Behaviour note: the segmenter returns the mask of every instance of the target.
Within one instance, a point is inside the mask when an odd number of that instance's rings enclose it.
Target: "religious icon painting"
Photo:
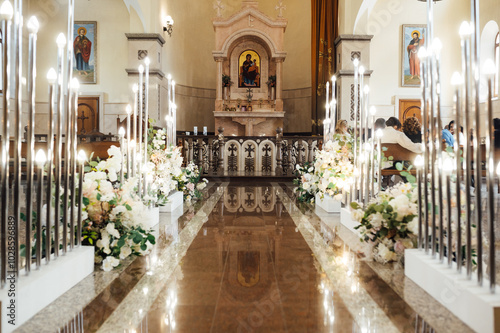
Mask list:
[[[420,48],[425,46],[427,41],[425,39],[427,31],[427,25],[403,25],[403,31],[402,35],[403,39],[402,52],[402,87],[419,87],[421,83],[420,60],[418,54]]]
[[[97,45],[97,22],[93,21],[74,21],[73,48],[73,77],[77,78],[81,84],[97,84],[97,78],[96,53]]]
[[[239,71],[238,88],[260,88],[260,70],[261,64],[260,57],[258,53],[252,50],[246,50],[240,54],[239,59]]]

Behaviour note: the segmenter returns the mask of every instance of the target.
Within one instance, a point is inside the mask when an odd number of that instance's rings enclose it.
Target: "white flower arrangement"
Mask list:
[[[167,198],[170,192],[176,190],[178,183],[176,179],[182,175],[182,165],[183,157],[182,159],[180,148],[176,147],[169,147],[167,148],[154,149],[150,151],[150,161],[148,164],[148,175],[151,181],[151,191],[150,195],[157,205],[162,206],[167,203]]]
[[[294,182],[300,186],[296,190],[299,195],[299,200],[304,201],[313,202],[315,194],[319,193],[322,199],[326,195],[334,197],[339,196],[342,190],[348,189],[349,184],[349,180],[352,176],[354,171],[352,146],[353,142],[350,135],[335,134],[333,139],[325,143],[322,150],[316,150],[314,166],[307,165],[303,167],[297,165],[296,170],[300,178]]]
[[[145,255],[149,253],[155,243],[155,238],[152,234],[145,230],[142,224],[145,207],[140,197],[136,194],[135,189],[138,180],[134,178],[129,179],[122,185],[116,182],[116,171],[121,163],[121,156],[119,148],[113,146],[107,151],[110,157],[106,160],[89,162],[90,170],[85,174],[83,184],[83,223],[82,244],[87,245],[95,245],[95,263],[102,263],[102,267],[106,272],[119,265],[120,261],[132,255]]]
[[[178,187],[177,186],[178,191],[182,191],[184,196],[184,200],[189,203],[193,200],[201,198],[201,192],[206,186],[209,181],[205,178],[201,179],[201,173],[198,167],[194,163],[190,162],[187,167],[183,169],[181,174],[174,179],[177,181]]]
[[[399,260],[403,256],[405,248],[406,249],[415,247],[418,233],[418,218],[417,189],[410,183],[400,183],[382,192],[375,198],[364,208],[357,202],[351,203],[352,210],[352,218],[361,224],[354,228],[359,230],[362,236],[361,240],[372,245],[374,259],[379,262],[385,263]]]

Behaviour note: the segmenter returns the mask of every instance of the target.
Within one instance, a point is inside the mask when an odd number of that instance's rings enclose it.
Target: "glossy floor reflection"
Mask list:
[[[193,241],[175,275],[168,283],[137,330],[146,329],[151,332],[316,332],[338,332],[351,331],[353,324],[352,318],[339,298],[331,291],[320,287],[326,285],[326,277],[317,270],[315,260],[309,247],[284,208],[282,203],[271,186],[245,187],[230,186],[226,190],[223,197],[209,217],[202,230]]]
[[[132,260],[113,272],[98,271],[41,312],[21,328],[20,332],[48,331],[73,332],[215,332],[416,332],[470,332],[465,325],[427,298],[421,290],[405,278],[401,270],[375,265],[350,249],[347,236],[338,225],[338,217],[322,213],[310,205],[299,204],[294,199],[291,184],[236,185],[225,183],[211,183],[204,193],[204,199],[178,213],[162,215],[156,231],[158,243],[151,255]],[[60,312],[61,307],[68,311]]]

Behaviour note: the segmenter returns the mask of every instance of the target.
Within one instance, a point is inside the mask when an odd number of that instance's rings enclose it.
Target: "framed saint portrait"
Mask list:
[[[73,58],[73,77],[77,78],[81,84],[97,84],[97,78],[96,54],[97,48],[97,22],[93,21],[75,21],[74,24],[73,47],[74,51]]]
[[[425,38],[427,31],[427,25],[403,25],[402,40],[403,40],[402,51],[402,60],[401,64],[402,82],[402,87],[419,87],[421,84],[420,61],[418,54],[421,47],[425,46],[427,42]]]
[[[252,50],[246,50],[240,54],[238,64],[239,62],[239,69],[238,88],[260,88],[260,63],[261,65],[260,57],[258,53]]]

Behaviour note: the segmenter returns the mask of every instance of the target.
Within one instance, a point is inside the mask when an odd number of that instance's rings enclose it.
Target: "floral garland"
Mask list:
[[[108,150],[109,159],[89,162],[90,170],[85,174],[83,184],[83,222],[82,245],[95,245],[95,263],[102,263],[102,267],[105,271],[109,271],[120,264],[120,261],[132,255],[145,255],[149,253],[155,243],[155,237],[143,227],[142,223],[145,207],[140,197],[136,194],[135,190],[137,183],[137,179],[131,178],[121,185],[117,181],[116,171],[119,170],[122,160],[119,147],[113,146]]]
[[[296,191],[299,195],[299,200],[313,203],[315,194],[319,194],[323,198],[325,194],[334,197],[340,195],[341,191],[347,187],[350,179],[354,173],[352,145],[353,146],[352,136],[346,134],[335,134],[333,139],[324,144],[323,149],[315,152],[315,161],[313,166],[306,165],[306,167],[296,166],[296,170],[300,178],[294,181],[299,185]]]
[[[383,191],[364,208],[359,203],[355,202],[351,203],[353,219],[361,224],[354,228],[359,230],[362,237],[361,240],[370,244],[372,247],[375,260],[382,263],[397,261],[403,256],[405,249],[416,247],[416,242],[418,231],[418,222],[416,218],[418,210],[417,202],[418,198],[417,189],[410,183],[399,183],[393,187]]]

